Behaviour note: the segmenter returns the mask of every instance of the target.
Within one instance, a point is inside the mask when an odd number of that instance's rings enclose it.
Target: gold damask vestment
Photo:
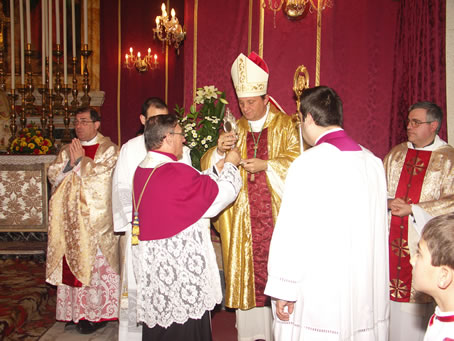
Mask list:
[[[406,161],[408,152],[416,150],[409,149],[406,142],[395,146],[384,159],[384,165],[387,177],[388,198],[395,198],[400,180],[409,183],[404,185],[410,189],[413,186],[421,186],[419,200],[416,204],[432,216],[437,216],[454,211],[454,148],[449,145],[444,145],[432,151],[428,162],[424,162],[424,157],[418,158],[417,150],[414,158]],[[390,240],[390,283],[391,299],[395,301],[418,303],[422,303],[430,301],[429,297],[416,292],[413,287],[413,280],[411,276],[411,267],[409,260],[416,252],[420,236],[411,222],[412,217],[402,219],[408,219],[408,229],[406,223],[391,225],[390,236],[396,235],[395,229],[402,229],[400,238]],[[409,267],[407,279],[399,278],[405,267]],[[419,172],[425,172],[422,184],[416,183]],[[392,262],[393,256],[400,258]],[[426,150],[421,153],[431,153]]]
[[[226,291],[225,303],[228,307],[246,310],[256,306],[255,293],[252,238],[251,233],[251,223],[249,205],[247,172],[240,167],[241,174],[243,181],[243,186],[235,202],[227,208],[217,217],[212,222],[221,235]],[[274,105],[270,104],[270,111],[262,129],[267,129],[268,151],[268,169],[272,168],[275,173],[284,181],[290,164],[300,153],[298,131],[295,123],[291,117],[279,111]],[[247,159],[247,145],[246,141],[249,128],[248,121],[243,117],[237,121],[239,130],[237,146],[240,150],[242,159]],[[275,223],[281,202],[281,198],[272,187],[267,177],[266,181],[271,195],[271,204],[273,223]],[[202,169],[208,169],[213,153],[217,153],[215,147],[207,151],[201,161]]]
[[[48,176],[54,191],[49,204],[49,217],[48,248],[46,270],[46,281],[54,285],[62,285],[62,262],[64,255],[71,271],[82,284],[86,286],[90,284],[93,267],[98,248],[115,272],[119,274],[118,236],[114,236],[113,229],[111,199],[111,181],[118,154],[118,147],[110,139],[98,133],[97,138],[99,145],[93,160],[84,156],[80,162],[80,176],[71,170],[60,183],[56,183],[70,159],[69,145],[64,146],[55,160],[49,167]]]

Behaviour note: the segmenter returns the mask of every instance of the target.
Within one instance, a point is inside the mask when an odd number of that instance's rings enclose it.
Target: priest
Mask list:
[[[138,165],[142,162],[147,153],[143,133],[130,140],[122,146],[113,176],[112,185],[112,202],[114,231],[120,233],[124,233],[121,240],[123,254],[121,266],[122,279],[121,288],[120,321],[119,326],[119,341],[130,341],[141,340],[142,336],[142,327],[137,323],[136,314],[136,293],[137,289],[132,267],[131,248],[132,196],[132,187],[133,177]],[[148,97],[143,104],[139,117],[141,124],[145,125],[146,120],[151,117],[158,115],[168,115],[168,110],[167,106],[163,100],[157,97]],[[183,146],[183,156],[181,161],[191,166],[190,150],[187,146]]]
[[[432,297],[415,291],[410,258],[416,254],[422,229],[427,221],[434,217],[454,211],[454,148],[441,139],[438,135],[443,117],[441,108],[430,102],[418,102],[410,106],[407,121],[407,131],[408,141],[395,146],[385,158],[384,163],[387,176],[388,192],[388,207],[390,211],[389,257],[390,265],[390,294],[391,302],[390,339],[394,341],[406,340],[423,341],[427,324],[434,309]]]
[[[302,131],[305,141],[314,147],[305,152],[290,166],[285,185],[283,200],[271,242],[268,266],[268,281],[264,292],[274,299],[276,316],[274,327],[276,341],[322,340],[327,341],[354,340],[387,340],[389,316],[387,249],[386,180],[381,160],[350,138],[342,128],[343,112],[341,99],[331,88],[322,86],[305,90],[301,96]]]
[[[226,153],[236,144],[240,150],[242,159],[241,172],[243,187],[236,201],[219,216],[214,219],[214,224],[221,236],[226,287],[225,306],[236,309],[236,325],[238,332],[238,339],[244,341],[260,339],[272,341],[272,317],[269,299],[264,293],[267,275],[267,265],[269,245],[280,205],[283,186],[289,165],[300,154],[298,131],[295,123],[290,116],[286,115],[274,99],[267,94],[269,71],[265,61],[253,52],[248,58],[241,53],[232,64],[231,73],[242,115],[238,122],[238,132],[220,135],[217,146],[207,151],[201,161],[202,169],[206,169],[224,157]]]
[[[57,293],[56,316],[57,320],[77,323],[76,329],[81,333],[89,334],[104,326],[108,320],[118,320],[119,284],[119,264],[118,237],[113,232],[111,201],[111,177],[117,159],[118,147],[109,138],[99,134],[100,117],[96,110],[87,107],[76,110],[74,123],[76,138],[69,144],[64,146],[53,163],[49,166],[48,177],[52,187],[52,195],[49,205],[48,249],[46,267],[46,282],[58,286]]]
[[[146,123],[144,136],[148,154],[135,172],[133,186],[133,210],[134,214],[132,242],[133,256],[134,267],[137,283],[137,320],[143,323],[143,340],[180,341],[211,341],[211,325],[210,312],[222,299],[219,273],[210,236],[210,218],[214,217],[235,199],[242,185],[241,178],[237,166],[240,161],[239,153],[235,150],[230,151],[223,162],[217,164],[218,168],[211,168],[204,174],[185,164],[176,161],[182,157],[184,138],[184,134],[175,115],[160,115],[150,118]],[[222,172],[219,168],[223,164]]]

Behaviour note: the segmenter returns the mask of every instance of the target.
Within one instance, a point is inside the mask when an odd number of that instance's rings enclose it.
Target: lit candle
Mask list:
[[[48,36],[48,47],[49,67],[49,89],[53,89],[53,73],[52,66],[53,62],[52,39],[52,0],[49,0],[48,13],[48,27],[49,31]]]
[[[61,43],[60,38],[60,15],[59,4],[60,0],[55,0],[55,9],[56,27],[56,44],[60,44]],[[64,1],[66,0],[62,0]]]
[[[84,44],[87,45],[88,43],[88,11],[87,0],[85,0],[83,1],[84,11]]]
[[[148,56],[152,55],[151,54],[151,48],[148,48]]]
[[[26,0],[26,24],[27,40],[27,44],[31,44],[31,33],[30,16],[30,1],[28,0]]]
[[[43,88],[44,88],[46,76],[45,71],[46,50],[47,43],[46,42],[47,29],[46,22],[46,12],[47,0],[43,0],[41,4],[41,13],[42,33],[42,44],[41,48],[42,66],[42,80]]]
[[[162,13],[163,16],[165,11],[166,11],[166,7],[164,3],[162,3],[161,7]]]
[[[131,59],[133,56],[133,49],[131,46],[130,49],[129,48]]]
[[[64,80],[65,88],[67,88],[68,81],[67,68],[67,60],[68,56],[67,49],[67,17],[66,0],[63,0],[63,60],[64,76]]]
[[[129,63],[128,56],[129,58],[128,54],[125,54],[125,64],[127,67]]]
[[[24,30],[23,9],[23,0],[19,0],[19,7],[20,27],[20,51],[21,71],[21,84],[24,85],[25,83],[25,60],[24,49],[25,51],[24,44]]]
[[[10,13],[11,33],[11,90],[15,90],[15,46],[14,29],[15,25],[14,24],[14,0],[10,0]]]
[[[76,58],[76,40],[75,21],[75,0],[71,0],[72,12],[72,51],[73,49],[72,57],[75,58]]]
[[[171,12],[172,20],[175,20],[175,16],[176,14],[174,9],[172,7]]]
[[[141,56],[141,54],[139,51],[137,54],[138,59],[140,60]]]
[[[154,62],[156,65],[157,61],[157,54],[154,54]]]

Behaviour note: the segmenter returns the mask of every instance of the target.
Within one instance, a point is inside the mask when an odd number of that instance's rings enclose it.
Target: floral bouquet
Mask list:
[[[20,130],[16,138],[13,140],[9,149],[10,153],[15,154],[32,154],[36,155],[41,154],[50,154],[54,152],[55,148],[53,142],[48,138],[43,135],[43,131],[37,125],[32,123],[28,125],[24,128]]]
[[[191,150],[191,159],[193,167],[200,169],[200,160],[204,153],[210,148],[217,145],[219,133],[224,116],[225,107],[228,103],[225,97],[225,93],[218,90],[214,85],[206,86],[197,89],[194,101],[190,108],[190,112],[185,115],[184,108],[176,106],[175,110],[180,118],[180,125],[182,126],[188,146]]]

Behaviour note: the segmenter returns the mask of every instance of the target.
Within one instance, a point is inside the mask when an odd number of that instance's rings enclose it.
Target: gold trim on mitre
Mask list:
[[[241,53],[234,62],[231,69],[231,75],[235,89],[238,98],[259,96],[267,94],[267,89],[269,74],[243,54]]]

